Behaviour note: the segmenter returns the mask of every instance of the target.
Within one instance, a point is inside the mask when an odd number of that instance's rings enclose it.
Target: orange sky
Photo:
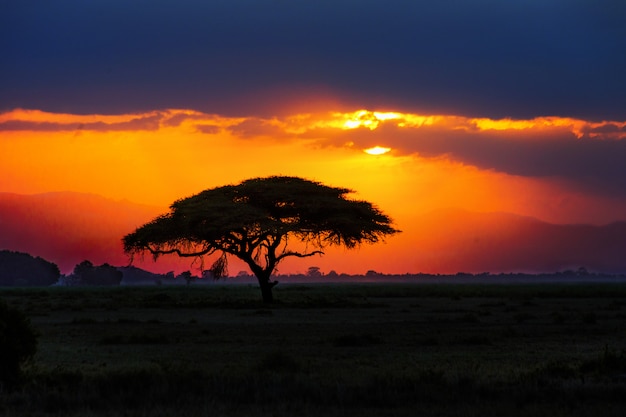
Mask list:
[[[212,187],[238,182],[247,178],[274,175],[294,175],[356,190],[356,197],[372,201],[391,216],[403,233],[374,248],[363,247],[357,252],[331,251],[326,260],[294,264],[294,270],[304,270],[312,264],[349,272],[373,269],[388,272],[418,272],[420,267],[412,264],[408,248],[425,233],[419,217],[436,210],[454,208],[478,212],[504,212],[533,217],[553,223],[581,223],[602,224],[626,219],[626,196],[599,189],[585,175],[568,177],[568,168],[539,167],[525,154],[507,153],[508,144],[527,146],[563,146],[565,150],[582,143],[609,147],[626,139],[626,122],[589,122],[575,119],[550,117],[527,120],[508,120],[475,119],[449,115],[425,115],[370,111],[301,113],[269,119],[224,117],[185,110],[171,110],[129,115],[85,115],[55,114],[38,111],[16,110],[0,115],[0,192],[30,194],[54,191],[70,191],[94,193],[109,198],[166,207],[175,200]],[[374,146],[390,148],[384,155],[369,155],[363,151]],[[502,158],[512,158],[508,173]]]

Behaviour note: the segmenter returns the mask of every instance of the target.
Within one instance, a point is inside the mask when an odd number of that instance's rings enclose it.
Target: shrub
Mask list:
[[[16,385],[19,381],[21,376],[21,366],[28,360],[33,357],[37,349],[37,337],[36,333],[32,327],[30,321],[21,311],[11,308],[7,304],[0,300],[0,386],[10,389]]]

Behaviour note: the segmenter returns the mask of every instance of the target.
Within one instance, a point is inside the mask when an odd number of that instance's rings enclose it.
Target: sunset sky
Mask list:
[[[355,190],[354,197],[370,200],[391,216],[402,233],[375,247],[363,247],[355,252],[331,251],[326,258],[295,262],[280,272],[303,271],[310,265],[358,274],[371,269],[384,272],[451,272],[481,268],[459,254],[448,266],[435,262],[429,248],[438,253],[452,250],[445,237],[453,238],[454,229],[429,242],[427,236],[447,222],[429,225],[425,217],[444,212],[510,213],[560,225],[573,224],[606,225],[626,218],[626,2],[614,0],[449,1],[351,0],[306,2],[245,0],[54,1],[23,0],[0,4],[0,193],[34,194],[61,191],[97,194],[107,198],[167,208],[172,201],[209,188],[267,175],[294,175]],[[498,270],[541,270],[531,261],[502,266]]]

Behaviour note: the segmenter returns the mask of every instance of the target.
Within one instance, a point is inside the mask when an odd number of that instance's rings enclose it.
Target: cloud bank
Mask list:
[[[476,118],[446,115],[427,115],[393,112],[375,112],[364,110],[349,112],[305,113],[273,118],[249,117],[229,117],[189,110],[167,110],[142,114],[117,115],[113,116],[91,115],[52,114],[39,111],[14,110],[0,115],[0,132],[107,132],[172,130],[181,134],[188,132],[258,141],[263,140],[275,143],[305,141],[311,146],[345,148],[361,151],[376,146],[390,147],[394,156],[412,155],[435,160],[442,158],[465,165],[515,176],[548,179],[565,182],[582,192],[620,198],[626,196],[626,122],[612,121],[594,122],[570,118],[545,117],[523,120]]]
[[[626,24],[626,3],[616,0],[577,1],[561,0],[510,2],[444,0],[440,1],[358,0],[304,2],[240,0],[222,1],[210,0],[98,1],[60,0],[54,2],[6,1],[0,7],[0,110],[27,108],[70,113],[132,113],[171,108],[190,108],[208,113],[267,116],[284,113],[287,107],[317,100],[332,100],[359,108],[395,108],[409,112],[526,119],[542,116],[574,117],[589,120],[626,120]]]

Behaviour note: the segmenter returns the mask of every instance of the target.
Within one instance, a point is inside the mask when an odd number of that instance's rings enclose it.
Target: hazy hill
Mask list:
[[[425,231],[415,242],[415,259],[423,265],[423,271],[437,270],[448,273],[461,271],[474,272],[507,272],[512,271],[535,272],[548,272],[584,266],[590,270],[609,272],[626,272],[626,222],[618,222],[602,226],[586,225],[560,225],[543,222],[534,218],[505,213],[476,213],[451,209],[435,211],[419,218],[416,226]]]
[[[59,192],[33,195],[22,195],[7,193],[0,193],[0,248],[26,252],[55,262],[63,272],[70,272],[76,264],[87,258],[95,264],[108,263],[116,265],[128,264],[128,259],[122,253],[121,238],[145,222],[162,213],[165,209],[121,201],[115,201],[95,195],[69,192]]]
[[[591,271],[620,273],[626,271],[626,221],[603,226],[581,225],[555,225],[532,218],[503,213],[474,213],[461,210],[439,210],[416,218],[412,227],[423,232],[406,243],[406,251],[400,254],[391,253],[405,259],[410,268],[407,272],[449,273],[464,272],[548,272],[585,267]],[[166,211],[162,208],[111,200],[96,195],[64,192],[33,195],[0,194],[0,250],[5,249],[30,253],[56,263],[63,273],[69,273],[75,265],[86,259],[97,265],[105,263],[118,266],[128,265],[128,258],[122,253],[121,238],[145,222]],[[189,260],[180,261],[174,257],[163,257],[156,265],[147,256],[144,263],[137,259],[134,265],[163,273],[173,269],[190,269]],[[315,260],[327,270],[334,269],[341,273],[341,253],[335,258],[330,253],[323,259]],[[398,251],[387,244],[371,248],[375,256],[390,256],[389,250]],[[329,268],[324,262],[332,263]]]

